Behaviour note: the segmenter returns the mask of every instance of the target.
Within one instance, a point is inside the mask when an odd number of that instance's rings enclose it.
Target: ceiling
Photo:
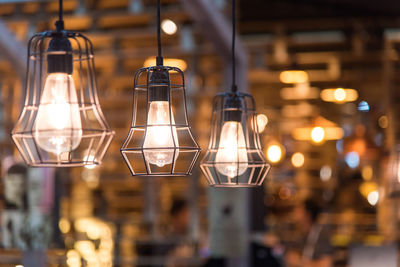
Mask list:
[[[393,0],[374,1],[354,0],[267,0],[247,0],[245,1],[240,1],[241,19],[245,21],[258,21],[281,20],[294,19],[317,18],[327,18],[331,17],[338,18],[360,18],[365,17],[374,18],[383,16],[387,17],[389,16],[395,18],[399,16],[400,12],[400,2]]]

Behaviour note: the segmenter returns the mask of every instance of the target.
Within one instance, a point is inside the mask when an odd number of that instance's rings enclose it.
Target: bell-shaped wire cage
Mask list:
[[[214,97],[213,104],[213,108],[211,124],[211,134],[209,146],[205,156],[202,160],[200,166],[210,186],[219,187],[251,187],[258,186],[262,184],[269,171],[270,167],[263,153],[261,148],[256,115],[255,103],[254,99],[250,94],[240,93],[221,93]]]
[[[121,148],[121,153],[133,177],[134,176],[183,176],[190,175],[192,170],[201,150],[192,133],[188,121],[184,74],[179,68],[166,66],[154,66],[140,69],[135,73],[134,80],[133,105],[132,121],[129,132]]]
[[[80,33],[65,31],[48,31],[35,34],[28,43],[28,55],[26,85],[26,100],[21,114],[12,132],[13,140],[26,163],[31,166],[44,167],[71,167],[100,164],[105,153],[109,146],[114,134],[106,121],[99,104],[96,81],[93,49],[90,40]],[[52,49],[51,46],[58,46],[57,40],[61,40],[62,45],[69,49]],[[69,69],[65,72],[60,70]]]

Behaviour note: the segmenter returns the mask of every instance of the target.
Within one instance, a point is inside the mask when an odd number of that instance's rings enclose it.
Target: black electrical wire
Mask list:
[[[157,62],[157,66],[163,65],[162,51],[161,38],[161,0],[158,0],[157,9],[157,33],[158,51],[158,55],[156,60]]]
[[[236,77],[236,71],[235,48],[235,43],[236,23],[236,10],[235,6],[236,6],[235,0],[232,0],[232,49],[231,53],[232,67],[232,92],[235,93],[237,92]]]
[[[63,0],[59,0],[59,20],[55,23],[57,31],[61,31],[64,30],[63,12]]]
[[[63,1],[61,0],[59,0],[59,21],[63,21]]]

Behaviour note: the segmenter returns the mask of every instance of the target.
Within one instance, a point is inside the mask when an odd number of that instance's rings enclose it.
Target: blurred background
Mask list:
[[[58,10],[58,1],[0,0],[0,155],[1,159],[0,266],[122,266],[241,266],[301,266],[305,267],[344,266],[359,267],[398,266],[400,174],[399,89],[400,2],[391,0],[370,1],[352,0],[242,0],[237,2],[238,30],[236,55],[239,90],[251,93],[256,99],[261,140],[267,158],[272,168],[262,188],[246,189],[209,188],[197,162],[192,176],[179,178],[132,178],[119,151],[130,125],[132,106],[133,74],[139,68],[152,65],[151,61],[156,54],[156,0],[64,0],[66,29],[81,31],[93,42],[100,103],[105,116],[116,134],[102,164],[97,167],[62,169],[26,168],[9,136],[24,104],[24,88],[27,42],[34,33],[54,28]],[[162,15],[163,46],[166,64],[179,67],[185,72],[189,118],[204,155],[209,139],[213,95],[230,89],[231,0],[163,0]]]

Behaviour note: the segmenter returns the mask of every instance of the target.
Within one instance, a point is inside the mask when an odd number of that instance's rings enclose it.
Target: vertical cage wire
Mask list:
[[[132,176],[183,176],[190,175],[192,170],[201,150],[193,135],[189,126],[186,103],[184,74],[179,68],[164,66],[153,66],[155,67],[141,68],[135,73],[134,80],[133,105],[132,120],[129,132],[121,148],[121,153],[130,171]],[[168,113],[166,121],[155,123],[148,120],[152,114],[150,96],[150,80],[154,71],[161,71],[167,74],[168,79],[162,84],[156,85],[166,87],[168,93],[165,103],[168,108],[164,111]],[[152,156],[165,155],[171,160],[161,164],[155,164],[152,160]],[[154,145],[147,145],[145,140],[158,139],[162,139],[167,135],[171,140]]]
[[[261,148],[256,117],[255,103],[254,99],[250,94],[240,93],[222,93],[215,96],[213,103],[213,107],[211,123],[211,133],[209,147],[200,165],[209,185],[216,187],[249,187],[258,186],[262,184],[269,171],[270,167],[263,153]],[[237,139],[232,141],[238,146],[234,157],[230,157],[226,155],[228,159],[222,157],[218,157],[218,151],[225,148],[228,152],[231,151],[235,152],[235,150],[229,150],[229,147],[222,147],[227,144],[221,141],[221,136],[225,130],[223,129],[225,121],[226,111],[239,111],[241,115],[238,121],[242,129],[237,126],[234,130],[233,135]],[[226,104],[234,97],[239,100],[239,105],[235,109]],[[223,172],[224,168],[232,173]],[[243,138],[240,131],[243,130]],[[233,143],[228,142],[229,146]]]
[[[12,138],[25,162],[30,166],[45,167],[71,167],[100,164],[110,144],[114,134],[106,121],[99,104],[95,72],[93,48],[90,40],[80,33],[68,31],[49,31],[35,34],[29,41],[28,48],[26,87],[26,97],[24,106],[21,114],[12,132]],[[66,105],[78,105],[81,124],[82,128],[74,126],[67,129],[70,141],[76,132],[81,130],[81,138],[79,144],[69,152],[53,153],[43,149],[35,139],[35,126],[46,80],[49,79],[47,58],[50,41],[55,37],[68,39],[71,44],[72,51],[60,52],[72,55],[72,65],[73,71],[71,75],[72,79],[67,81],[68,93],[65,100]],[[71,87],[75,87],[76,97],[72,96],[70,92]],[[49,132],[51,129],[41,129],[36,131],[42,133]],[[63,116],[61,112],[56,116]]]

